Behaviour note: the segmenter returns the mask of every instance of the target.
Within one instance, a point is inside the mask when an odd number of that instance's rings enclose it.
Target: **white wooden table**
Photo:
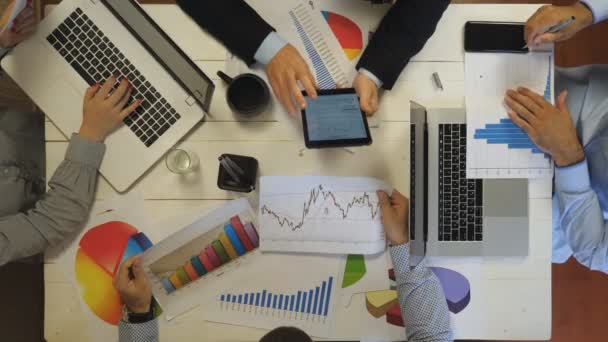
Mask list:
[[[205,212],[236,195],[217,188],[217,157],[224,152],[255,156],[260,161],[260,175],[301,175],[370,176],[382,179],[407,194],[409,187],[409,101],[414,100],[428,107],[464,107],[464,72],[462,40],[462,26],[468,20],[524,21],[539,5],[451,5],[441,21],[435,35],[409,65],[392,91],[383,95],[380,107],[381,124],[372,130],[373,146],[358,149],[352,154],[344,150],[302,151],[304,141],[275,114],[270,112],[245,121],[230,112],[225,100],[225,86],[215,75],[217,70],[224,70],[227,51],[194,24],[175,5],[145,5],[145,9],[176,42],[217,85],[209,117],[180,143],[198,152],[201,162],[200,172],[187,180],[168,171],[162,160],[131,189],[143,194],[152,220],[160,220],[186,212]],[[530,253],[527,259],[484,262],[480,268],[485,278],[484,293],[486,304],[485,324],[461,328],[456,338],[486,339],[549,339],[551,329],[551,180],[530,182]],[[76,291],[64,277],[53,257],[47,257],[45,268],[45,336],[48,341],[86,341],[88,337]],[[202,321],[194,311],[175,319],[171,327],[160,332],[164,341],[214,341],[257,340],[264,332],[260,330],[236,327],[230,329]],[[62,160],[68,141],[51,122],[46,122],[47,174],[51,174]],[[116,196],[115,192],[104,179],[100,178],[97,196],[98,200]],[[431,74],[436,71],[441,75],[445,90],[441,93],[432,85]],[[171,234],[181,227],[165,227],[149,234],[158,238]]]

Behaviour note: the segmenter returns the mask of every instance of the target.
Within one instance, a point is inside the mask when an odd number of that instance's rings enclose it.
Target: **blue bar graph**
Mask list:
[[[314,313],[312,314],[317,314],[317,305],[321,306],[320,305],[318,302],[319,292],[319,287],[316,287],[315,290],[314,304],[312,312]]]
[[[289,13],[298,33],[304,44],[304,48],[311,60],[317,77],[317,81],[321,89],[334,89],[336,86],[336,81],[332,77],[330,73],[318,52],[315,48],[304,28],[291,10]]]
[[[333,281],[333,277],[329,277],[327,291],[327,298],[325,302],[325,307],[324,311],[323,316],[327,316],[328,315],[329,305],[331,294],[332,285]]]
[[[487,144],[494,145],[506,145],[508,149],[520,150],[525,149],[529,149],[532,154],[544,154],[531,140],[525,132],[516,125],[511,119],[504,118],[497,124],[486,124],[484,129],[476,129],[473,138],[477,140],[485,140]],[[549,156],[545,154],[545,158],[549,158]]]
[[[529,149],[532,154],[544,154],[545,158],[549,159],[550,157],[539,149],[530,139],[526,133],[520,128],[509,118],[501,118],[498,123],[486,124],[484,129],[476,129],[473,138],[479,140],[485,140],[489,144],[501,144],[506,145],[508,149],[515,149],[520,150],[525,149]],[[551,71],[549,70],[543,95],[546,101],[551,102],[551,83],[552,85]],[[553,64],[552,57],[549,57],[549,64]]]
[[[321,306],[320,304],[318,310],[317,314],[320,315],[323,313],[322,308],[324,301],[326,287],[326,283],[324,280],[322,283],[321,295],[320,300]]]
[[[308,300],[307,309],[307,314],[310,314],[311,310],[312,303],[313,289],[309,290]]]
[[[333,282],[333,277],[329,277],[327,280],[323,281],[319,285],[309,289],[303,289],[296,292],[288,293],[278,293],[274,294],[264,289],[258,292],[248,292],[240,294],[230,293],[221,294],[219,297],[220,302],[244,304],[257,307],[296,313],[303,313],[321,316],[328,316],[329,312]],[[236,307],[231,310],[239,310]]]

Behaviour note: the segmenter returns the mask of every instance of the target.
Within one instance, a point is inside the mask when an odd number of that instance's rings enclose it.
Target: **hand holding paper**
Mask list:
[[[32,6],[31,0],[13,0],[9,5],[0,18],[0,27],[2,27],[0,34],[0,47],[5,48],[10,48],[25,40],[35,32],[38,22],[33,9]]]

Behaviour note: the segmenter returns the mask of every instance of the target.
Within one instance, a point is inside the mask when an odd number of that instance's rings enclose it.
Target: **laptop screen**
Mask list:
[[[427,203],[426,199],[427,189],[426,177],[427,173],[426,142],[426,109],[422,106],[414,102],[410,102],[410,166],[410,237],[411,241],[410,245],[411,263],[413,266],[418,264],[425,255],[427,235]]]
[[[212,95],[215,87],[213,83],[185,54],[146,13],[135,0],[101,0],[108,8],[142,44],[172,76],[202,107],[205,111],[209,111],[210,104]]]

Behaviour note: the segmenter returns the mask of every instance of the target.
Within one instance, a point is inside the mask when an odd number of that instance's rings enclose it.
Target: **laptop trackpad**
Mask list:
[[[484,212],[484,216],[497,217],[528,217],[528,180],[515,180],[509,179],[505,180],[499,179],[485,180],[483,186]]]
[[[46,89],[47,97],[62,100],[55,100],[54,106],[51,111],[53,114],[49,115],[58,128],[69,138],[72,132],[78,132],[80,126],[82,122],[82,112],[83,102],[87,87],[85,82],[76,82],[60,76],[56,83]]]
[[[484,217],[484,231],[483,256],[506,256],[523,257],[529,255],[529,221],[527,217],[519,218],[489,217]]]

